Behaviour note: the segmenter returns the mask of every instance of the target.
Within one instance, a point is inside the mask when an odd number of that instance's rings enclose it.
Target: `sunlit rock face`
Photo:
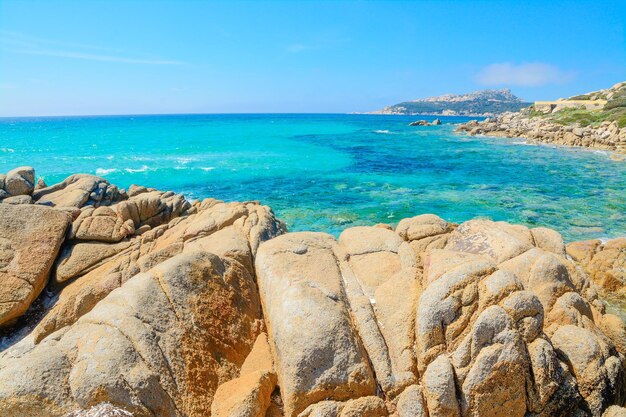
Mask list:
[[[269,208],[255,203],[226,203],[211,199],[192,203],[177,194],[138,187],[124,191],[95,176],[73,176],[59,185],[39,188],[27,204],[0,204],[0,296],[7,298],[0,362],[0,415],[5,416],[310,416],[398,416],[622,416],[626,399],[626,327],[621,319],[607,312],[598,295],[619,269],[621,242],[565,244],[557,231],[475,219],[457,226],[431,214],[401,220],[396,227],[381,225],[345,229],[338,237],[318,232],[288,233]]]

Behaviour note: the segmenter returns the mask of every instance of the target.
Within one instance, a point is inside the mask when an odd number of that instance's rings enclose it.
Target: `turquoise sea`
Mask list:
[[[97,174],[122,187],[135,183],[184,193],[191,198],[213,197],[229,201],[258,200],[273,207],[291,230],[316,230],[336,233],[352,225],[398,222],[401,218],[424,213],[434,213],[450,221],[460,222],[477,216],[557,229],[569,240],[626,235],[626,162],[612,161],[606,152],[528,145],[519,139],[471,137],[454,133],[454,124],[468,118],[442,117],[443,125],[430,127],[408,127],[409,122],[423,117],[328,114],[303,115],[265,114],[261,115],[189,115],[23,118],[0,118],[0,173],[20,165],[32,165],[49,185],[73,173]]]

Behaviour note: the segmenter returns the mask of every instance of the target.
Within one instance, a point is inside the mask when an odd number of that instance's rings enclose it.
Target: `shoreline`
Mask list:
[[[511,136],[488,132],[482,133],[471,134],[465,131],[459,131],[455,129],[455,133],[459,135],[469,135],[469,137],[486,138],[497,138],[511,140],[522,139],[522,141],[516,142],[511,142],[511,144],[521,146],[530,146],[547,147],[551,149],[559,149],[575,151],[595,153],[607,155],[608,159],[614,162],[621,162],[626,161],[626,154],[609,149],[597,148],[575,145],[561,144],[535,140],[526,136]]]
[[[626,127],[620,128],[616,122],[603,122],[596,126],[581,127],[575,124],[563,125],[535,117],[530,117],[520,111],[519,113],[506,113],[494,118],[488,118],[482,121],[473,120],[456,126],[455,132],[467,133],[472,136],[481,135],[492,137],[521,138],[532,143],[609,151],[619,155],[626,155]],[[626,160],[621,158],[615,160]]]

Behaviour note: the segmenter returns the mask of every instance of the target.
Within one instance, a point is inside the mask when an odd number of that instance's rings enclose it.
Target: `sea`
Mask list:
[[[381,223],[396,224],[400,219],[426,213],[434,213],[447,220],[459,223],[476,217],[557,229],[567,241],[626,236],[626,162],[613,160],[609,152],[530,144],[519,138],[474,137],[453,132],[457,124],[471,119],[460,117],[441,117],[441,126],[408,126],[409,122],[419,119],[434,120],[428,116],[333,114],[197,114],[179,115],[0,118],[0,173],[24,165],[32,165],[49,186],[74,173],[96,174],[123,188],[136,184],[179,192],[191,199],[211,197],[227,201],[257,200],[270,206],[292,231],[311,230],[338,234],[347,227]]]

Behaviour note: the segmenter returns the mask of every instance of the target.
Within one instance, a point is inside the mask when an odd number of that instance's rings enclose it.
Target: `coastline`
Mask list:
[[[522,138],[533,143],[585,148],[610,151],[618,155],[626,155],[626,127],[620,128],[616,122],[603,122],[596,126],[581,127],[574,124],[564,125],[541,119],[537,117],[531,117],[523,112],[517,113],[506,113],[494,118],[488,118],[482,121],[472,121],[460,124],[456,129],[457,132],[467,133],[473,136],[481,134],[486,136],[516,138]],[[625,160],[621,157],[616,160]]]

